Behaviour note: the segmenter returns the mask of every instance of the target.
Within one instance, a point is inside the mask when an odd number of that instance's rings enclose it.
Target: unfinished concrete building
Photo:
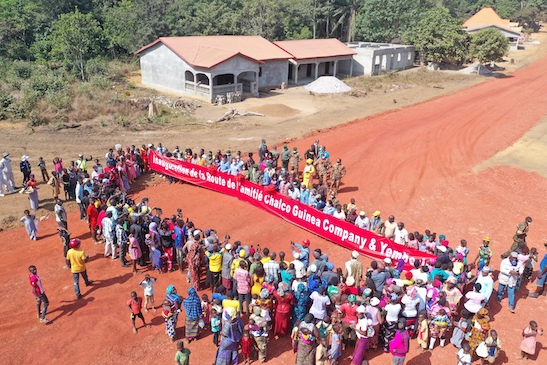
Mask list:
[[[404,70],[413,66],[415,55],[415,46],[382,43],[360,42],[352,42],[345,44],[351,49],[356,52],[352,60],[346,60],[339,62],[339,73],[349,76],[364,75],[377,75],[383,72],[394,70]]]

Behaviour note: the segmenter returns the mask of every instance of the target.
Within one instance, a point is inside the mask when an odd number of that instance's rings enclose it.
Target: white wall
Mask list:
[[[142,52],[140,56],[140,60],[142,79],[143,84],[156,88],[170,91],[185,92],[185,70],[191,70],[191,67],[167,47],[161,43],[158,44]]]

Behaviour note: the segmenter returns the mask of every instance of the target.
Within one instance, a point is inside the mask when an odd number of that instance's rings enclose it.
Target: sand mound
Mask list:
[[[332,76],[322,76],[317,79],[304,87],[305,89],[310,91],[314,93],[323,94],[338,93],[342,93],[351,91],[351,87],[350,87],[343,82],[337,78]]]
[[[274,117],[289,117],[298,113],[299,113],[299,110],[290,107],[283,104],[266,104],[261,106],[252,108],[248,111],[250,111],[263,114],[267,116]]]
[[[479,62],[476,62],[471,65],[461,70],[458,71],[461,73],[471,75],[492,76],[493,73],[487,68]]]

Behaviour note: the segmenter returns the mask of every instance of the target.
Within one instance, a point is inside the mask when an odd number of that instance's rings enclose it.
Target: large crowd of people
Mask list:
[[[547,253],[539,263],[538,249],[528,247],[526,239],[533,218],[528,217],[517,226],[512,245],[505,253],[496,278],[490,263],[493,253],[487,236],[477,252],[472,253],[464,238],[455,245],[444,235],[427,230],[410,232],[392,214],[385,221],[378,210],[369,216],[363,211],[358,212],[355,200],[342,205],[337,196],[346,171],[339,158],[333,165],[326,148],[317,141],[301,156],[297,149],[284,145],[280,153],[274,145],[271,152],[263,139],[256,161],[252,152],[244,158],[240,152],[224,151],[195,153],[190,149],[169,151],[161,144],[123,149],[118,145],[106,154],[104,168],[99,160],[81,155],[65,169],[60,158],[53,159],[55,170],[41,175],[52,188],[59,234],[65,246],[63,254],[73,274],[75,294],[80,299],[79,276],[90,286],[85,263],[87,258],[77,238],[71,239],[60,187],[64,190],[64,199],[75,199],[80,208],[80,218],[87,221],[93,242],[104,245],[105,259],[119,259],[122,267],[130,267],[135,274],[146,273],[142,279],[143,298],[133,291],[128,302],[134,333],[137,316],[147,326],[141,310],[159,310],[164,319],[168,338],[177,340],[178,315],[185,315],[185,341],[177,343],[176,361],[186,364],[191,353],[184,345],[210,332],[217,347],[215,365],[228,365],[257,359],[261,362],[268,361],[268,348],[281,337],[290,337],[297,365],[339,363],[344,349],[351,349],[351,364],[367,364],[372,351],[390,352],[394,364],[404,364],[413,339],[423,352],[449,343],[457,348],[458,364],[469,364],[478,358],[485,364],[494,362],[503,344],[490,320],[489,303],[492,295],[501,303],[507,291],[507,310],[514,313],[517,307],[516,294],[525,283],[535,277],[537,289],[528,296],[532,299],[546,294],[544,287],[547,276]],[[433,254],[435,258],[422,265],[418,260],[409,268],[402,259],[393,263],[389,258],[364,265],[358,251],[352,251],[344,265],[337,267],[329,260],[328,253],[316,247],[307,239],[290,243],[289,253],[272,247],[248,245],[229,236],[219,237],[211,222],[193,222],[179,210],[166,215],[146,198],[134,202],[127,194],[132,182],[148,170],[148,156],[150,148],[166,156],[205,166],[216,166],[220,171],[243,177],[264,186],[272,185],[278,191],[324,212],[391,239],[398,244]],[[175,285],[168,286],[165,297],[157,307],[154,298],[155,277],[179,270],[189,284],[187,293],[179,293]],[[48,303],[36,267],[30,266],[30,279],[37,302],[40,321],[45,323]],[[544,332],[532,320],[522,333],[522,359],[536,352],[536,337]],[[24,223],[31,239],[36,239],[36,231],[32,226],[33,215],[25,210]],[[35,179],[29,168],[23,185],[27,186]],[[88,174],[87,163],[93,161],[92,172]],[[176,179],[166,176],[170,183],[177,183]],[[300,171],[300,162],[306,166]]]

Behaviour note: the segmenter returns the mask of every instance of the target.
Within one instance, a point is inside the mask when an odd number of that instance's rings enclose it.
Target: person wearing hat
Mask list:
[[[232,286],[231,266],[234,258],[232,251],[232,245],[229,243],[227,243],[222,251],[222,268],[221,270],[222,284],[227,290],[231,290]]]
[[[86,172],[87,174],[87,162],[92,161],[93,159],[91,155],[89,158],[86,158],[82,155],[84,154],[79,154],[79,156],[77,160],[75,162],[75,167],[81,172],[85,174]]]
[[[480,292],[486,297],[483,303],[483,307],[487,305],[494,288],[494,282],[493,278],[491,274],[492,271],[490,267],[484,266],[480,272],[475,279],[475,282],[481,285]]]
[[[400,318],[397,323],[397,327],[395,335],[393,339],[389,344],[389,349],[392,356],[393,361],[393,365],[404,365],[406,355],[409,351],[410,347],[410,336],[406,329],[407,324],[405,318]]]
[[[518,258],[518,253],[514,250],[510,255],[510,256],[502,260],[500,267],[500,272],[498,278],[499,284],[497,292],[497,301],[501,302],[505,290],[507,289],[509,302],[508,307],[510,312],[514,313],[515,307],[515,292],[519,276],[523,274],[524,267],[522,263]]]
[[[382,219],[381,218],[381,211],[377,210],[373,212],[370,223],[370,230],[378,234],[381,234],[382,232],[383,227],[384,223]]]
[[[330,159],[328,159],[326,155],[323,155],[322,157],[315,160],[314,165],[318,173],[319,177],[320,180],[325,182],[328,181],[328,173],[332,165],[331,164]]]
[[[330,191],[335,195],[339,194],[338,193],[339,187],[341,180],[346,174],[346,169],[344,165],[342,165],[341,160],[342,159],[338,158],[336,164],[333,165],[331,173],[331,180]]]
[[[351,254],[351,259],[345,263],[345,268],[343,277],[346,279],[350,276],[352,276],[358,284],[361,280],[363,272],[363,268],[362,263],[358,261],[359,254],[355,249]]]
[[[289,149],[287,144],[284,144],[281,152],[281,156],[282,168],[287,171],[288,169],[291,156],[291,153]]]
[[[399,299],[398,295],[395,293],[391,293],[386,297],[387,303],[384,308],[386,314],[382,332],[383,336],[384,351],[389,351],[389,344],[394,337],[396,332],[397,326],[397,322],[401,312],[402,308],[401,304],[398,303]]]
[[[297,150],[297,147],[294,147],[293,150],[291,157],[291,169],[296,175],[298,178],[299,166],[299,162],[303,160],[302,156],[300,154]]]
[[[8,152],[4,152],[3,157],[0,161],[0,196],[3,196],[3,185],[5,185],[6,189],[9,193],[16,193],[15,187],[13,171],[12,170],[11,159]]]
[[[23,175],[23,181],[22,185],[24,186],[25,184],[29,179],[29,177],[31,173],[31,165],[29,161],[28,162],[29,156],[25,155],[23,155],[21,159],[20,166],[20,170]]]
[[[357,338],[351,364],[354,365],[360,365],[366,361],[365,356],[368,345],[370,332],[369,331],[369,327],[372,321],[366,317],[366,308],[362,305],[356,308],[357,323],[355,325],[355,333]]]
[[[86,286],[92,285],[93,281],[89,280],[86,269],[86,263],[88,260],[88,258],[84,251],[80,247],[81,243],[79,239],[72,239],[69,245],[70,248],[67,253],[66,258],[66,264],[71,270],[73,276],[74,284],[74,288],[77,299],[81,298],[79,283],[79,280],[80,274],[84,280]]]
[[[303,171],[303,180],[302,185],[303,185],[309,189],[313,186],[312,185],[313,177],[316,171],[314,166],[313,163],[313,159],[309,158],[306,161],[306,165]]]
[[[355,221],[355,226],[362,229],[367,230],[367,231],[370,230],[370,220],[366,215],[365,211],[360,211],[360,212],[358,216]]]
[[[299,253],[300,254],[299,259],[304,265],[305,268],[307,268],[309,264],[310,244],[310,240],[308,239],[304,239],[301,244],[291,241],[291,243],[290,243],[293,255],[293,257],[295,253]]]
[[[474,266],[478,263],[478,271],[480,271],[484,266],[488,266],[493,253],[491,248],[489,246],[490,242],[490,238],[488,237],[484,237],[482,246],[481,246],[477,255],[473,262]]]
[[[356,341],[356,337],[355,326],[358,320],[357,316],[357,312],[358,305],[356,305],[356,295],[350,294],[347,298],[347,302],[343,303],[337,310],[341,313],[342,319],[342,326],[343,330],[342,337],[344,345],[347,347],[351,340],[352,343]]]
[[[369,339],[369,343],[368,347],[374,350],[378,347],[380,328],[384,321],[381,310],[379,308],[380,300],[375,297],[371,297],[366,307],[366,311],[367,317],[371,319],[370,325],[372,326],[374,333]]]

